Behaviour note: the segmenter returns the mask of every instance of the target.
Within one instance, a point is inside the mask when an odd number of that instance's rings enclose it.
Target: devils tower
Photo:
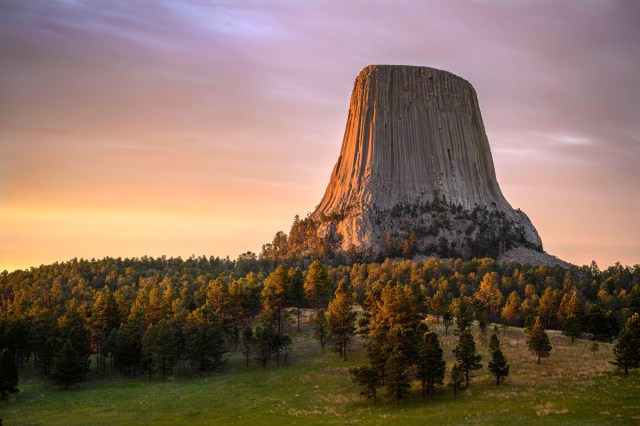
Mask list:
[[[302,224],[294,223],[289,240],[289,249],[302,249],[300,243],[313,232],[314,245],[344,252],[365,251],[372,255],[411,256],[415,254],[465,257],[496,256],[512,247],[525,247],[541,251],[542,245],[539,235],[529,219],[522,211],[513,209],[500,190],[475,91],[469,82],[449,72],[426,67],[386,65],[372,65],[364,68],[355,80],[342,147],[324,196],[315,210]]]

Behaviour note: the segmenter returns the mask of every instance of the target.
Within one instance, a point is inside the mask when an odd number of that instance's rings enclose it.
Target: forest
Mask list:
[[[329,347],[346,360],[351,339],[357,334],[367,339],[369,364],[352,371],[355,380],[364,386],[364,394],[375,398],[375,389],[398,375],[397,402],[407,389],[407,367],[412,366],[416,378],[422,377],[423,392],[433,392],[433,385],[442,382],[444,372],[438,361],[427,361],[427,371],[435,365],[436,372],[420,373],[421,354],[438,357],[438,338],[424,323],[427,314],[455,331],[464,345],[465,331],[473,321],[483,333],[493,330],[495,325],[561,330],[572,339],[581,338],[612,343],[640,309],[640,265],[630,267],[617,264],[602,271],[594,264],[570,268],[497,263],[489,258],[467,260],[431,258],[416,262],[397,259],[375,263],[329,266],[318,262],[279,265],[248,252],[234,261],[212,257],[115,259],[87,260],[80,259],[0,274],[0,351],[17,369],[17,376],[28,364],[64,388],[86,379],[89,368],[102,375],[113,368],[125,377],[144,376],[161,379],[177,373],[199,375],[222,367],[227,353],[241,351],[247,362],[267,367],[288,363],[291,340],[288,334],[300,327],[300,312],[311,311],[319,348]],[[633,335],[630,352],[614,361],[623,369],[638,367],[638,336]],[[463,376],[467,383],[474,366],[472,349],[471,358],[459,363],[458,383]]]

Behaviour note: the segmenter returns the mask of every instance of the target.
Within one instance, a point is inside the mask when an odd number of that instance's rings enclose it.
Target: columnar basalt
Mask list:
[[[503,195],[497,182],[494,166],[475,91],[469,82],[451,73],[427,67],[384,65],[373,65],[364,68],[356,79],[351,98],[348,119],[340,154],[324,196],[310,218],[317,226],[319,239],[331,235],[343,251],[358,249],[380,254],[390,250],[389,244],[408,245],[416,254],[442,251],[468,256],[482,255],[478,239],[488,239],[497,253],[513,246],[525,246],[542,250],[539,234],[523,211],[513,209]]]

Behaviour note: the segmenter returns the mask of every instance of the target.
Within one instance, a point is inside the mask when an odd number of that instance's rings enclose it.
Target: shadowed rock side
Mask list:
[[[333,235],[343,250],[364,249],[378,253],[389,249],[389,238],[398,243],[410,239],[416,252],[428,252],[446,239],[453,254],[477,255],[470,245],[484,232],[483,223],[491,223],[494,242],[511,246],[524,245],[541,250],[542,244],[535,228],[524,213],[511,207],[498,186],[492,158],[475,91],[467,81],[448,72],[425,67],[374,65],[363,69],[355,80],[342,148],[323,199],[310,217],[317,224],[319,237]]]

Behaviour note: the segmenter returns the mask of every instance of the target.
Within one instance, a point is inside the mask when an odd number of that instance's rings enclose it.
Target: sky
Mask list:
[[[234,258],[245,251],[259,252],[278,230],[289,231],[294,215],[306,216],[319,203],[339,153],[354,79],[362,68],[371,64],[407,64],[445,69],[466,79],[476,88],[501,190],[512,205],[526,212],[540,233],[546,251],[579,266],[595,260],[600,267],[640,264],[640,1],[443,1],[329,0],[231,1],[177,0],[0,0],[0,272],[77,258],[210,255]]]

